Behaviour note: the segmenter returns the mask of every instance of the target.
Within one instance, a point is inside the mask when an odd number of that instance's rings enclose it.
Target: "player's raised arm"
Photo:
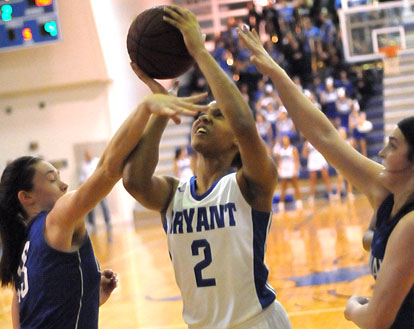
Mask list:
[[[173,117],[179,114],[189,114],[193,115],[194,104],[190,101],[186,101],[173,96],[158,94],[147,96],[147,97],[127,119],[118,130],[109,143],[100,159],[99,163],[95,171],[87,181],[80,186],[78,190],[67,194],[60,198],[49,214],[47,219],[53,224],[51,234],[56,234],[60,237],[59,241],[63,245],[69,246],[71,242],[72,236],[68,233],[75,229],[77,224],[83,224],[83,218],[102,198],[108,194],[115,184],[122,176],[122,170],[127,157],[136,146],[152,113],[162,115],[168,117]],[[67,249],[59,246],[59,249]]]
[[[252,53],[251,60],[262,74],[267,75],[271,78],[284,104],[293,120],[296,127],[325,157],[329,163],[330,163],[344,175],[346,179],[367,195],[371,202],[376,205],[383,199],[386,192],[380,183],[378,177],[384,167],[362,155],[340,138],[335,128],[321,111],[315,107],[312,103],[296,86],[286,73],[270,56],[263,47],[260,39],[256,31],[250,31],[246,25],[244,28],[238,30],[239,36],[246,46]]]
[[[200,31],[200,27],[194,14],[188,10],[177,6],[172,6],[172,9],[165,8],[165,13],[164,20],[178,28],[183,35],[188,50],[195,60],[208,82],[214,96],[217,102],[217,107],[228,122],[234,133],[237,140],[237,144],[243,165],[241,171],[241,175],[246,181],[250,188],[264,191],[268,194],[273,191],[276,183],[277,172],[274,163],[267,153],[266,148],[259,135],[250,109],[237,87],[219,66],[215,60],[209,53],[204,45],[204,39]]]
[[[139,143],[127,160],[123,173],[123,184],[127,191],[139,202],[144,206],[150,209],[160,211],[164,210],[168,203],[172,192],[176,187],[178,180],[172,177],[154,175],[155,170],[159,157],[159,144],[164,131],[170,118],[166,116],[158,115],[154,115],[151,119]],[[168,95],[168,91],[161,85],[150,77],[138,67],[135,63],[131,63],[131,66],[137,76],[149,87],[152,92]],[[194,103],[203,100],[207,94],[201,94],[193,97],[184,98]],[[202,111],[207,109],[207,106],[198,106],[194,105],[194,111]],[[180,121],[178,116],[171,116],[175,123],[179,123]]]

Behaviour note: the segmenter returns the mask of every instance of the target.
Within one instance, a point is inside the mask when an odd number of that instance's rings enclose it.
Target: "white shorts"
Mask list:
[[[253,318],[237,326],[230,328],[235,329],[292,329],[287,313],[281,304],[276,300],[271,304],[262,312]]]

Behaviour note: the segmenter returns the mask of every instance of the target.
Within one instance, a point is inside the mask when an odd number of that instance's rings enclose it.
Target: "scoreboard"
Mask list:
[[[14,49],[30,47],[47,43],[56,42],[61,40],[61,34],[57,6],[57,0],[0,0],[0,51],[4,51]]]

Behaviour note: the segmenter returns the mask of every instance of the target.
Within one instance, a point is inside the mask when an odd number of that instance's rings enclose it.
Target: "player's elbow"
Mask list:
[[[122,182],[124,187],[129,193],[133,195],[139,192],[139,186],[137,178],[134,174],[132,168],[127,164],[124,168],[122,174]]]

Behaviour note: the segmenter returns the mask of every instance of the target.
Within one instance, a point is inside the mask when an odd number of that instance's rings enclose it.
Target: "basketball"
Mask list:
[[[181,33],[177,28],[169,24],[163,20],[164,13],[163,8],[166,6],[157,6],[144,11],[137,16],[130,26],[127,37],[127,48],[130,59],[134,62],[150,77],[154,79],[168,79],[175,78],[186,72],[194,63],[194,60],[188,52]]]

